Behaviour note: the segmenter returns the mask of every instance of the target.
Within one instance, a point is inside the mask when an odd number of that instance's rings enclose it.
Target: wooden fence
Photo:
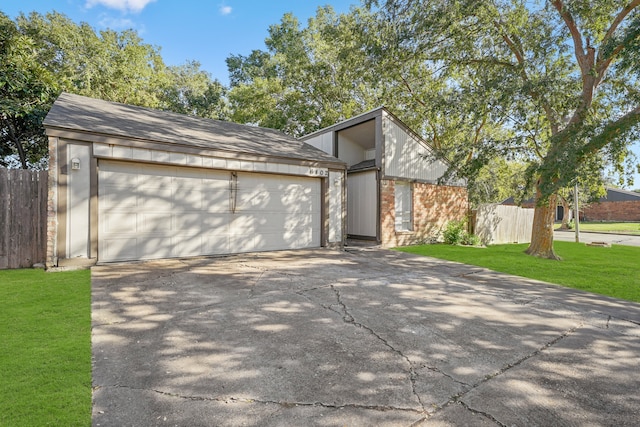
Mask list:
[[[47,194],[47,171],[36,171],[0,168],[0,269],[26,268],[45,261],[46,255]]]
[[[484,244],[519,243],[526,243],[530,242],[533,223],[533,219],[534,209],[527,209],[514,206],[494,204],[481,205],[476,212],[475,227],[475,234],[480,237]]]

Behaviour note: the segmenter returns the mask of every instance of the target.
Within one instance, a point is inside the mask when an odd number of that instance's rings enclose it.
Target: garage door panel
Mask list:
[[[230,217],[229,229],[231,234],[246,234],[250,235],[255,233],[258,231],[259,223],[258,225],[259,219],[255,215],[251,214],[235,214]]]
[[[226,234],[218,233],[220,234],[208,234],[203,237],[203,252],[206,254],[226,254],[231,252],[230,247],[229,241],[229,237],[228,233]]]
[[[196,256],[204,254],[201,235],[192,236],[187,234],[178,234],[173,237],[172,240],[173,245],[172,250],[173,252],[171,256],[175,257]]]
[[[99,161],[99,260],[104,261],[116,261],[219,254],[320,246],[320,179],[313,178],[237,172],[237,192],[231,192],[231,172],[182,167],[149,165],[112,161]],[[231,194],[235,195],[235,210],[233,213],[234,200],[230,200]]]
[[[146,259],[169,258],[173,256],[172,251],[172,243],[170,239],[163,235],[160,236],[156,235],[141,235],[139,234],[137,238],[137,259]]]
[[[255,233],[243,233],[239,234],[229,234],[229,244],[233,251],[235,251],[239,253],[244,252],[252,252],[258,250],[256,247],[256,240],[261,239],[255,235]]]
[[[133,237],[131,238],[105,238],[100,241],[100,248],[101,252],[100,255],[103,259],[107,259],[113,261],[121,261],[138,259],[137,248],[137,238]]]
[[[173,217],[174,230],[183,232],[189,230],[193,230],[197,232],[207,233],[213,231],[222,232],[220,231],[228,230],[229,218],[229,213],[193,212],[184,212],[186,213],[175,214]]]
[[[156,213],[148,213],[144,212],[137,214],[138,222],[138,232],[147,233],[170,233],[172,230],[172,222],[173,214],[164,212]]]
[[[224,190],[217,189],[213,189],[210,191],[203,191],[201,194],[202,198],[201,200],[201,204],[204,210],[208,212],[229,212],[230,206],[228,186],[229,185],[227,182],[227,186]]]
[[[125,212],[103,213],[100,220],[103,233],[110,234],[134,234],[138,232],[137,215],[135,212]]]
[[[180,210],[201,210],[203,206],[203,190],[186,189],[188,190],[174,190],[173,201],[175,209]]]
[[[155,174],[153,175],[148,175],[144,174],[144,171],[140,171],[137,177],[137,188],[141,188],[150,190],[155,189],[167,188],[171,188],[172,182],[171,177],[163,176]]]
[[[159,210],[170,211],[173,209],[174,205],[172,198],[172,193],[171,188],[152,188],[148,189],[140,188],[136,191],[138,199],[137,206],[144,210],[159,211]]]
[[[121,209],[129,207],[136,207],[138,203],[138,196],[134,188],[109,185],[101,188],[100,200],[102,209],[106,209],[117,208]]]
[[[252,191],[238,192],[238,197],[236,207],[237,211],[252,211],[258,209],[270,212],[289,212],[293,213],[313,211],[318,211],[320,206],[319,194],[311,192],[291,191],[276,191],[268,192],[264,189],[260,191]]]

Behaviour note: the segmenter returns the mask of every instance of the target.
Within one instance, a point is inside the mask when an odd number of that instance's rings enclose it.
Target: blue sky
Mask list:
[[[338,12],[348,12],[350,5],[359,5],[359,0],[216,0],[209,1],[170,0],[9,0],[0,5],[1,11],[13,18],[21,12],[27,14],[33,11],[44,13],[54,10],[66,15],[75,22],[86,22],[97,30],[109,28],[116,30],[135,29],[145,42],[160,47],[163,60],[169,65],[179,65],[190,59],[202,63],[202,68],[223,83],[228,84],[228,75],[225,60],[231,54],[248,55],[253,49],[265,49],[264,43],[269,25],[278,24],[285,13],[292,12],[304,26],[310,16],[314,16],[318,6],[330,5]]]
[[[75,22],[86,22],[97,30],[109,28],[116,30],[135,29],[145,42],[160,47],[163,59],[167,65],[178,65],[192,59],[202,63],[202,68],[223,83],[228,85],[228,73],[225,60],[231,54],[248,55],[253,49],[265,49],[264,42],[270,25],[279,23],[285,13],[292,12],[304,26],[310,16],[314,16],[318,6],[330,5],[339,13],[348,11],[351,5],[360,5],[360,0],[204,0],[200,1],[180,0],[9,0],[0,5],[0,10],[14,19],[21,12],[27,14],[32,11],[43,13],[55,10],[66,15]],[[640,188],[640,175],[636,173],[633,188]],[[640,159],[640,142],[632,147]]]

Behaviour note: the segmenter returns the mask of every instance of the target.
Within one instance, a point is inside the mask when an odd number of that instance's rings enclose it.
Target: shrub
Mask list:
[[[461,244],[464,239],[466,234],[468,234],[466,230],[466,221],[462,220],[457,220],[448,222],[443,233],[444,242],[448,244],[455,245]]]
[[[465,237],[462,242],[463,245],[474,246],[481,246],[482,242],[479,236],[472,234],[466,233]]]
[[[467,232],[467,223],[465,220],[449,221],[443,232],[444,242],[451,245],[456,245],[481,246],[481,239],[475,235]]]

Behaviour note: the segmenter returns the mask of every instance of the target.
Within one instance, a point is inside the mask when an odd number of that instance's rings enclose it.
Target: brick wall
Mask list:
[[[395,232],[395,186],[393,180],[381,180],[381,244],[385,247],[390,247],[416,244],[434,240],[440,236],[441,232],[449,221],[463,219],[468,211],[468,201],[466,188],[422,183],[412,183],[413,197],[413,232]]]
[[[640,221],[640,201],[618,201],[614,202],[609,202],[593,203],[581,209],[581,219],[583,216],[585,221]]]

